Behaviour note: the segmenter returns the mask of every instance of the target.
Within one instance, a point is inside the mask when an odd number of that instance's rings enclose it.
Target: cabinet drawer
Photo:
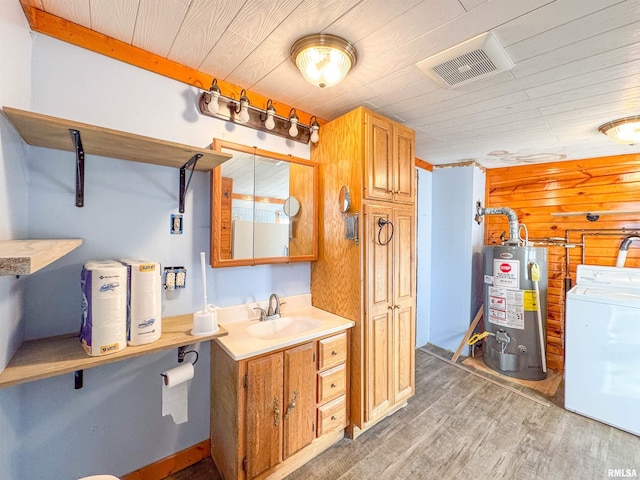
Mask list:
[[[324,434],[332,431],[344,429],[347,425],[346,420],[346,397],[344,395],[318,408],[318,438]]]
[[[318,352],[318,370],[324,370],[330,368],[346,361],[347,355],[347,336],[345,332],[319,341]]]
[[[339,396],[345,393],[346,385],[346,367],[344,363],[343,364],[318,374],[318,383],[317,387],[318,395],[318,403],[323,403]]]

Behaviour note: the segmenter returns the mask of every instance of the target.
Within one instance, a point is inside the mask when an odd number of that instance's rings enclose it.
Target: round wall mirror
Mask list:
[[[300,204],[298,200],[294,197],[290,196],[285,200],[283,209],[286,215],[290,218],[295,217],[298,213],[300,209]]]
[[[351,202],[350,194],[349,190],[347,186],[342,186],[340,190],[339,197],[339,207],[341,212],[344,213],[348,212],[350,208]]]

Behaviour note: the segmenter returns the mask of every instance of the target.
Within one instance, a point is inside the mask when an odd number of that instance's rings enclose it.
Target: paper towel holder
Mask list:
[[[194,353],[196,356],[195,361],[194,359],[193,366],[197,363],[199,356],[198,352],[196,350],[192,350],[186,351],[187,346],[180,346],[182,347],[178,347],[178,363],[183,363],[185,355],[189,353]],[[163,380],[166,386],[168,384],[168,380],[166,374],[162,373],[160,374],[163,378]]]
[[[198,352],[196,350],[192,350],[186,351],[187,346],[180,346],[182,347],[178,347],[178,363],[182,363],[184,360],[185,355],[189,353],[193,353],[197,356],[193,362],[193,366],[197,363],[199,356]]]

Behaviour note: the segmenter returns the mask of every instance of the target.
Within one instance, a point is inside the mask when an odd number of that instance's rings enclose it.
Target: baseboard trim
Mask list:
[[[210,439],[201,442],[147,466],[141,468],[122,477],[122,480],[161,480],[172,474],[204,459],[210,457],[211,446]]]

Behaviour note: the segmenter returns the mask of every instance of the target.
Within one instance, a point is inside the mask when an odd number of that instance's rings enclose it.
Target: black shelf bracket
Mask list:
[[[197,162],[203,155],[198,153],[196,154],[180,168],[180,180],[179,203],[179,212],[184,214],[184,205],[186,193],[188,188],[194,171],[196,166]],[[191,172],[188,180],[185,185],[186,174],[186,170],[191,167]]]
[[[76,370],[74,376],[74,388],[77,390],[83,388],[83,370]]]
[[[85,157],[80,132],[75,129],[69,129],[76,153],[76,207],[84,207],[84,175]]]

